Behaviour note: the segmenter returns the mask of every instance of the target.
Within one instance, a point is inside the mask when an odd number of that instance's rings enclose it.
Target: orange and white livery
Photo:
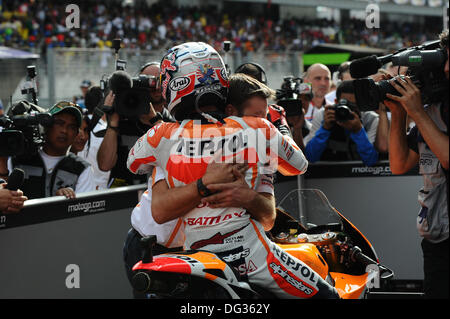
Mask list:
[[[141,137],[130,151],[127,164],[132,173],[147,174],[155,165],[165,170],[165,179],[171,188],[188,184],[195,181],[203,176],[210,161],[246,161],[250,165],[244,177],[251,188],[255,190],[261,181],[262,174],[270,174],[278,170],[284,175],[299,175],[306,171],[308,163],[300,148],[288,137],[283,135],[267,120],[254,117],[227,117],[223,123],[211,124],[202,124],[193,120],[186,120],[180,123],[162,123],[154,127]],[[251,282],[265,287],[280,297],[305,298],[314,297],[338,297],[337,292],[306,264],[292,256],[288,255],[268,239],[260,223],[252,219],[245,209],[240,207],[220,208],[213,209],[206,206],[198,206],[182,217],[185,225],[185,248],[190,249],[200,249],[215,252],[226,260],[230,260],[235,268]]]

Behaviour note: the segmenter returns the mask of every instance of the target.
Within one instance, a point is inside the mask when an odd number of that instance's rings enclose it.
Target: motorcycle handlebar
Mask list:
[[[378,263],[369,257],[362,253],[361,249],[357,246],[354,246],[351,251],[351,259],[356,262],[357,261],[361,262],[362,263],[366,266],[372,264],[373,264],[377,265]]]
[[[362,253],[361,249],[357,246],[354,246],[351,250],[350,258],[355,262],[360,262],[366,266],[373,264],[377,265],[380,271],[380,278],[384,280],[390,279],[394,277],[394,272],[390,269],[380,264],[369,257]]]

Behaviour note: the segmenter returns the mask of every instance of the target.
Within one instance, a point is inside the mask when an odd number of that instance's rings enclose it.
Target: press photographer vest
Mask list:
[[[61,188],[70,187],[75,190],[78,179],[81,174],[90,164],[74,154],[70,153],[57,163],[52,173],[48,174],[43,160],[38,153],[32,156],[28,156],[12,157],[12,166],[23,169],[25,173],[24,185],[20,188],[29,199],[40,198],[55,196],[56,191]]]

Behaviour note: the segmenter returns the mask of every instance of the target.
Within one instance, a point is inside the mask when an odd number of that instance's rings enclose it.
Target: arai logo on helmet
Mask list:
[[[179,91],[184,89],[189,85],[191,81],[189,77],[177,77],[170,82],[169,85],[170,90],[175,91]]]

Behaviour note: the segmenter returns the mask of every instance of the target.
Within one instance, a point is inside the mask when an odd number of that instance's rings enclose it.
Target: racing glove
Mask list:
[[[268,120],[279,130],[281,134],[290,136],[292,139],[292,134],[286,119],[286,113],[283,107],[280,106],[275,104],[271,104],[270,106],[269,104],[269,111],[267,116],[267,120]]]

